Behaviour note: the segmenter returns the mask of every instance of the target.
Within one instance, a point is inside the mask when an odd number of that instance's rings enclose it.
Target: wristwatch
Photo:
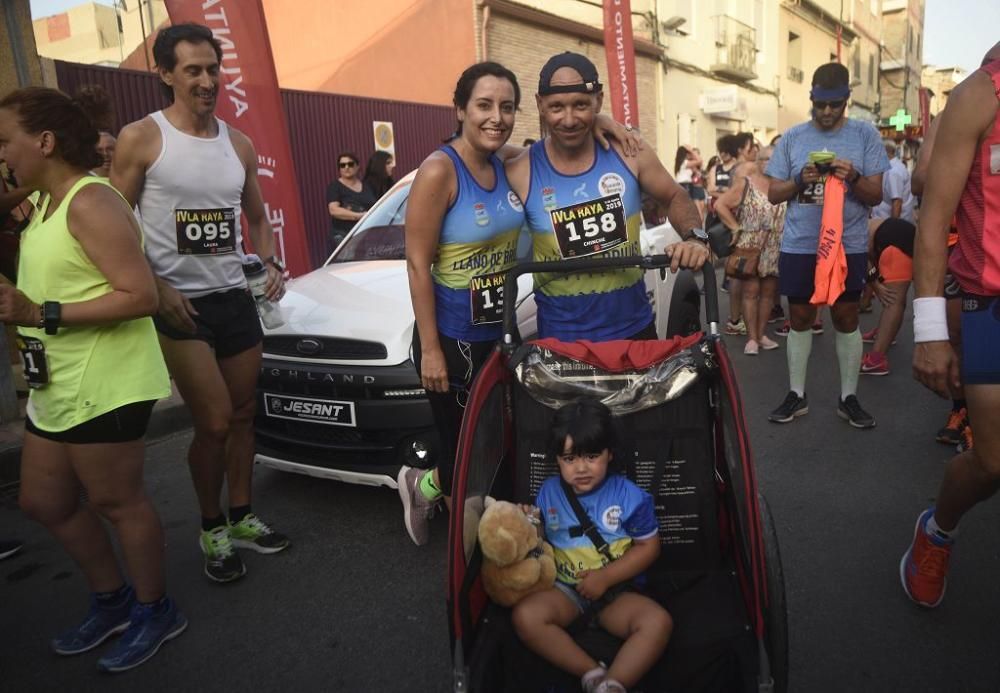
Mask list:
[[[46,335],[53,335],[57,334],[61,319],[61,303],[54,301],[44,301],[42,308],[42,326]]]
[[[687,240],[697,240],[707,245],[709,241],[709,237],[705,229],[698,227],[691,229],[691,236]]]
[[[283,274],[286,269],[284,264],[278,256],[273,255],[263,260],[264,264],[270,264],[276,268],[279,272]]]

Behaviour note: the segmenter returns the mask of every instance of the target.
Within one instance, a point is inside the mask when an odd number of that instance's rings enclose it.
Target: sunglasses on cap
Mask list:
[[[834,110],[837,110],[843,107],[846,103],[846,99],[840,99],[838,100],[815,100],[812,102],[815,108],[821,111],[828,107]]]
[[[353,161],[345,162],[341,161],[343,162],[338,162],[339,169],[340,168],[348,168],[352,167],[357,166],[357,162]]]

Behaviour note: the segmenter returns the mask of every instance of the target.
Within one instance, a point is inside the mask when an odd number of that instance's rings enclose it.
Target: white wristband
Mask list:
[[[914,298],[913,304],[914,320],[914,339],[916,343],[939,341],[949,341],[949,336],[947,324],[946,301],[945,297]]]

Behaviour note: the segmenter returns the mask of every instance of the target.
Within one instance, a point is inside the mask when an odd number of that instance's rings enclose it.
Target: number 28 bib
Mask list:
[[[549,216],[562,258],[583,257],[603,252],[628,242],[623,201],[618,193],[604,197],[552,210]]]
[[[798,194],[797,199],[798,203],[802,205],[822,205],[824,200],[825,185],[826,177],[812,183],[808,183]]]
[[[236,247],[235,230],[235,210],[231,208],[221,208],[219,209],[175,209],[175,215],[178,253],[182,255],[215,255],[235,252]]]

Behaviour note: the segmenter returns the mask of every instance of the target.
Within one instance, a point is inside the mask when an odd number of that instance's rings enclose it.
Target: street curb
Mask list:
[[[148,444],[156,440],[191,427],[190,411],[176,393],[171,397],[157,402],[150,418],[145,439]],[[18,484],[20,477],[20,465],[23,445],[21,438],[17,441],[0,446],[0,487]],[[9,424],[19,426],[23,434],[23,420]]]

